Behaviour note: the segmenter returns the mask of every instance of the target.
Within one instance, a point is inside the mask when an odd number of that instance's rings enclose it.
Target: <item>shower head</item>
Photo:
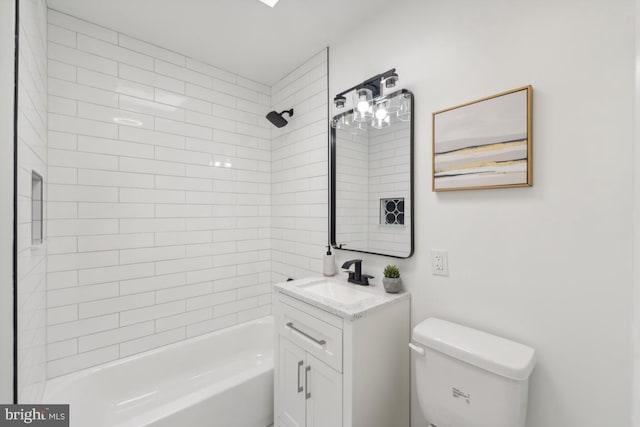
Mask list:
[[[293,107],[292,109],[283,111],[280,113],[275,112],[277,111],[272,111],[267,114],[266,117],[272,124],[279,128],[284,127],[288,122],[284,117],[283,119],[283,114],[287,113],[291,118],[294,112]]]

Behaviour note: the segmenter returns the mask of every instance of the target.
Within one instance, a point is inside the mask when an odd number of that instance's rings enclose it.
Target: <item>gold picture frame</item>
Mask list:
[[[529,85],[432,113],[432,188],[433,192],[502,188],[525,187],[533,185],[532,148],[532,103],[533,87]]]

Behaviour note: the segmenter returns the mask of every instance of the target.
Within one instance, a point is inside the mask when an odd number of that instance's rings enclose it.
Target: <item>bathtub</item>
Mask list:
[[[171,427],[266,427],[273,423],[273,317],[265,317],[260,319],[125,358],[99,366],[52,379],[47,384],[43,400],[45,404],[70,403],[70,427]]]

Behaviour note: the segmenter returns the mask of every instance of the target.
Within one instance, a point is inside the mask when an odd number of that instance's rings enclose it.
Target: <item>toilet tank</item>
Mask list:
[[[535,351],[530,347],[480,331],[436,318],[429,318],[414,327],[411,347],[416,351],[415,362],[415,378],[419,402],[426,419],[436,427],[525,427],[526,415],[529,377],[535,365]]]

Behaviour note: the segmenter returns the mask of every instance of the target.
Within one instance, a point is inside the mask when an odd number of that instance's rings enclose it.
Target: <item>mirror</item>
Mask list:
[[[331,241],[334,248],[383,255],[400,258],[409,258],[413,253],[414,244],[413,231],[413,94],[405,89],[376,99],[333,117],[331,124]]]

